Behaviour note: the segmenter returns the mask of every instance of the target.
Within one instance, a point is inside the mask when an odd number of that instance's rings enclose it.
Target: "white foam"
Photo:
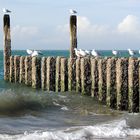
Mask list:
[[[126,125],[126,120],[119,120],[117,121],[111,122],[107,124],[103,124],[94,126],[87,126],[77,127],[73,127],[63,130],[58,130],[41,132],[27,133],[27,132],[21,135],[9,136],[11,135],[0,135],[0,139],[9,140],[7,139],[26,140],[33,140],[31,139],[38,140],[86,140],[102,138],[123,138],[131,137],[131,136],[139,139],[140,137],[140,129],[133,129],[129,128],[127,124]]]
[[[69,110],[67,106],[63,106],[62,108],[61,106],[61,110],[68,111]]]

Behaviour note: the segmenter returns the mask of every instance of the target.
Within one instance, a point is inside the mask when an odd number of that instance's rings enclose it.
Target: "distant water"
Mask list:
[[[136,140],[140,139],[140,114],[138,113],[133,114],[131,113],[123,112],[112,110],[101,104],[96,101],[90,97],[86,96],[82,96],[77,93],[68,93],[70,92],[62,93],[57,93],[38,90],[33,89],[24,85],[14,84],[7,82],[3,81],[3,54],[0,50],[0,140],[35,140],[97,140],[101,139],[106,140],[110,139],[111,140],[132,140]],[[70,52],[66,51],[43,51],[43,56],[63,56],[68,57]],[[100,53],[103,57],[106,56],[111,56],[111,51],[100,51]],[[26,55],[26,51],[13,51],[13,54],[20,55]],[[127,51],[121,51],[120,56],[128,57]],[[138,54],[135,56],[138,57]]]

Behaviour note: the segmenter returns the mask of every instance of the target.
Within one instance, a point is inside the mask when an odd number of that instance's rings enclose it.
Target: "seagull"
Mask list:
[[[100,55],[93,49],[91,52],[91,55],[95,57]]]
[[[26,49],[27,53],[33,57],[35,56],[42,55],[42,53],[40,51],[34,50],[33,51],[28,49],[27,50]]]
[[[74,48],[75,53],[77,57],[80,57],[80,53],[78,49],[76,48]]]
[[[112,50],[112,54],[116,56],[117,56],[118,52],[116,50]]]
[[[39,52],[35,50],[34,50],[32,54],[31,55],[32,57],[40,55],[39,54]]]
[[[85,57],[87,54],[84,50],[80,49],[79,48],[80,54],[82,57]]]
[[[85,50],[85,51],[87,54],[88,55],[92,54],[91,53],[89,50]]]
[[[33,51],[28,49],[26,51],[30,56],[33,52]]]
[[[128,48],[129,55],[133,56],[135,53],[133,50],[129,49]]]
[[[3,8],[3,12],[6,13],[11,13],[11,11],[5,8]]]
[[[69,10],[70,14],[77,14],[77,11],[72,9]]]
[[[140,55],[140,51],[139,49],[139,53]]]

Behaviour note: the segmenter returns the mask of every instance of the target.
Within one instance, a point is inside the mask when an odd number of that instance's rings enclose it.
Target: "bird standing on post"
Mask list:
[[[6,13],[11,13],[11,11],[5,8],[3,8],[3,12]]]
[[[99,55],[94,49],[91,51],[91,55],[95,57],[98,57]]]
[[[41,55],[43,54],[39,51],[33,50],[26,49],[28,50],[26,50],[29,55],[33,57],[36,56]]]
[[[115,56],[117,56],[118,52],[116,50],[112,50],[112,54]]]
[[[128,50],[130,56],[134,56],[135,52],[133,50],[129,49]]]
[[[77,11],[72,9],[69,9],[70,14],[73,14],[71,15],[76,14],[77,14]]]

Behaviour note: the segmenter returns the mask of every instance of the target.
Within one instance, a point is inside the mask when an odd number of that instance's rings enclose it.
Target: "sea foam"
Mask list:
[[[26,132],[23,134],[11,136],[9,135],[0,135],[0,139],[4,139],[6,140],[10,139],[23,140],[33,140],[31,139],[38,140],[93,140],[101,138],[102,139],[116,139],[114,138],[121,139],[128,139],[132,137],[135,138],[140,138],[140,129],[133,129],[128,126],[126,122],[126,120],[116,120],[118,121],[109,122],[109,123],[92,126],[88,126],[74,127],[69,128],[60,130],[52,130],[41,132],[37,131],[33,133],[30,133]]]

